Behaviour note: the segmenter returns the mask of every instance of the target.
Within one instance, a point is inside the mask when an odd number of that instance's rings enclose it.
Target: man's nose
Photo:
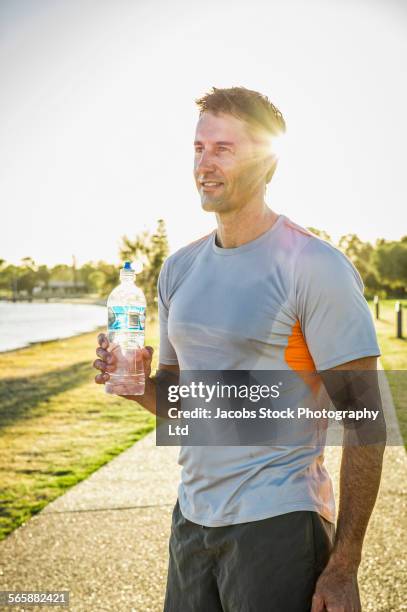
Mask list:
[[[205,151],[200,154],[196,159],[195,164],[195,168],[196,172],[203,173],[207,171],[211,171],[215,169],[215,164],[212,156],[209,152]]]

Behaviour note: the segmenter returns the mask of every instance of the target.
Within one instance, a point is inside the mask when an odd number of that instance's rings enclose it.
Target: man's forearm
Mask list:
[[[346,431],[340,473],[340,498],[338,519],[335,543],[328,565],[337,564],[352,570],[357,570],[361,560],[361,554],[364,536],[376,500],[380,482],[382,467],[384,444],[368,445],[364,446],[346,445]]]
[[[128,399],[135,401],[150,412],[156,416],[156,382],[155,377],[148,377],[145,381],[145,390],[143,395],[124,396]]]
[[[168,402],[168,387],[169,385],[178,383],[178,375],[177,373],[166,370],[159,369],[153,377],[146,377],[145,384],[145,391],[143,395],[126,396],[127,398],[135,401],[150,412],[155,415],[162,418],[168,418],[168,409],[170,406]],[[171,407],[175,407],[173,403]]]
[[[334,563],[356,569],[360,563],[363,540],[372,511],[376,500],[380,482],[386,437],[386,428],[376,365],[377,357],[365,357],[321,373],[322,379],[330,399],[338,410],[347,410],[351,407],[368,406],[379,413],[375,421],[366,420],[357,422],[348,418],[344,420],[343,450],[340,473],[340,491],[339,508],[336,538],[329,565]]]
[[[326,567],[318,579],[315,589],[312,605],[312,612],[322,612],[326,610],[337,610],[361,612],[361,605],[357,578],[358,568],[361,560],[363,540],[378,492],[381,474],[384,445],[355,445],[345,440],[341,464],[340,485],[340,498],[338,522],[334,547]],[[345,431],[345,438],[350,433]]]

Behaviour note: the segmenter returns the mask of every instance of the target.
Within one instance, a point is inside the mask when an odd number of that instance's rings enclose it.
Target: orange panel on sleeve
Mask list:
[[[321,381],[319,376],[315,376],[307,373],[315,373],[316,371],[315,364],[307,346],[299,321],[297,320],[293,326],[291,334],[288,339],[288,343],[285,352],[285,360],[288,366],[297,373],[310,388],[313,394],[317,394],[321,386]]]
[[[288,339],[288,343],[285,352],[285,361],[290,368],[296,371],[316,371],[315,365],[303,335],[299,321],[297,320],[292,329],[291,334]]]

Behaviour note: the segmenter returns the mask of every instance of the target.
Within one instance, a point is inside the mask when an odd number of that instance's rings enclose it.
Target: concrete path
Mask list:
[[[59,498],[0,543],[0,590],[70,590],[71,609],[76,612],[125,611],[145,612],[162,610],[168,555],[167,551],[172,509],[176,499],[179,470],[177,463],[177,448],[155,446],[155,432],[136,444]],[[407,610],[406,563],[406,488],[407,460],[404,448],[400,446],[386,449],[383,479],[379,497],[367,535],[363,561],[359,576],[364,611],[387,612]],[[337,488],[341,448],[327,448],[327,463]],[[388,426],[397,427],[389,390],[385,388]]]

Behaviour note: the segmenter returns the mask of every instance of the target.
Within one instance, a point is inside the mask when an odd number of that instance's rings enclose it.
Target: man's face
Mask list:
[[[255,195],[263,197],[267,167],[265,161],[265,148],[253,139],[246,123],[231,115],[225,114],[214,115],[207,112],[200,116],[197,126],[195,138],[195,144],[194,177],[201,199],[202,208],[207,211],[218,212],[225,212],[242,208]]]

